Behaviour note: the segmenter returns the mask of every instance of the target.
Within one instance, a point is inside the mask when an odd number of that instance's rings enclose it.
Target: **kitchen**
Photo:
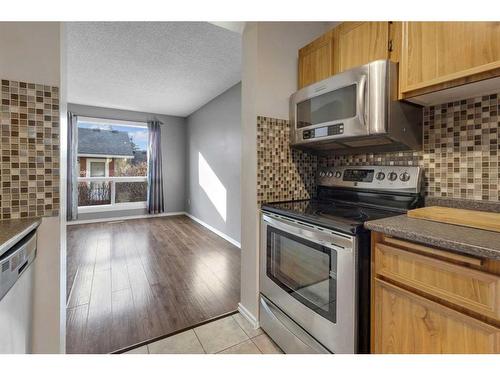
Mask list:
[[[500,68],[500,30],[497,22],[348,21],[344,22],[246,22],[241,28],[242,57],[241,88],[241,296],[230,320],[241,338],[222,349],[240,354],[264,352],[255,339],[267,334],[274,353],[377,354],[500,354],[500,256],[498,144]],[[53,280],[44,279],[57,287],[50,292],[51,306],[38,305],[38,320],[60,308],[58,319],[42,329],[39,321],[33,326],[45,337],[58,337],[47,350],[39,340],[38,352],[64,352],[64,301],[64,270]],[[65,235],[65,154],[61,151],[61,164],[51,163],[53,185],[60,184],[61,211],[52,216],[50,203],[44,203],[50,219],[60,222],[61,235]],[[13,243],[29,234],[39,222],[30,222],[18,230],[5,215],[2,228],[2,252],[12,256]],[[203,343],[204,327],[196,325],[163,338],[175,342],[176,335],[191,333],[199,352],[211,352]],[[41,89],[44,104],[56,105],[52,100],[60,97],[60,106],[52,109],[65,118],[64,97],[56,85]],[[27,251],[22,262],[13,262],[6,291],[33,261]],[[142,354],[151,352],[152,341],[127,348]],[[48,232],[40,232],[45,245],[38,243],[38,257],[43,257]],[[59,204],[58,197],[47,185],[45,198]],[[62,266],[62,260],[51,258],[51,270]],[[49,135],[62,140],[65,120],[61,120],[61,132]],[[219,335],[233,334],[224,328]],[[38,270],[38,280],[47,276]],[[12,236],[4,228],[12,228]]]
[[[498,302],[500,297],[498,271],[498,180],[498,46],[499,30],[496,23],[344,22],[298,48],[298,90],[290,99],[290,116],[285,109],[277,116],[257,116],[257,204],[261,205],[260,248],[251,237],[246,242],[260,254],[260,290],[245,302],[259,313],[260,326],[287,352],[336,352],[389,353],[498,353]],[[252,226],[254,220],[249,213],[242,221]],[[346,249],[357,249],[358,253],[350,258]],[[371,230],[371,239],[363,237],[365,230]],[[471,46],[464,54],[462,45]]]

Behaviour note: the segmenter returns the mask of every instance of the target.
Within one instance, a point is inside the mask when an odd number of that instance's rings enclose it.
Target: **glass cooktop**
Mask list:
[[[402,212],[369,207],[343,202],[312,200],[297,201],[270,203],[262,205],[263,210],[280,214],[329,228],[351,233],[356,233],[361,230],[365,221],[374,220],[402,214]]]

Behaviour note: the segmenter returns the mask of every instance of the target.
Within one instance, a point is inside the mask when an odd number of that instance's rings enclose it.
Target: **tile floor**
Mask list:
[[[127,352],[124,354],[235,354],[281,354],[283,353],[277,345],[260,329],[254,329],[246,319],[238,313],[178,334],[135,349]]]

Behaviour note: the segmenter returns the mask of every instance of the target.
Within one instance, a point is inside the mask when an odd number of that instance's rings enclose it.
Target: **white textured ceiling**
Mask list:
[[[210,23],[200,22],[76,22],[67,24],[68,74],[68,101],[72,103],[180,116],[187,116],[197,109],[241,80],[241,35]]]

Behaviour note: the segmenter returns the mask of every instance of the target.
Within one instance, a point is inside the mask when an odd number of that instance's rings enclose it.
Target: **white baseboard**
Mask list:
[[[184,214],[200,224],[229,242],[235,246],[241,249],[241,243],[228,236],[222,232],[206,223],[192,215],[188,213]]]
[[[238,311],[242,314],[240,315],[244,316],[253,327],[254,329],[258,329],[260,327],[259,322],[241,303],[238,303]]]
[[[79,220],[73,221],[68,221],[66,225],[73,225],[93,223],[106,222],[118,221],[136,219],[150,218],[167,216],[188,215],[184,212],[169,212],[167,213],[155,214],[135,215],[119,217],[102,218],[96,219]]]

